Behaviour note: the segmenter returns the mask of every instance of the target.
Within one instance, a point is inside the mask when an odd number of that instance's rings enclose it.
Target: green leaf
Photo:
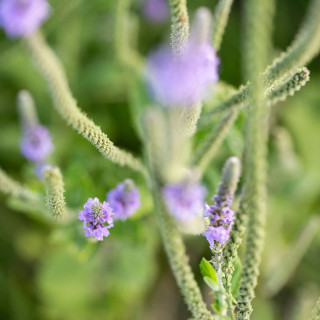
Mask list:
[[[219,285],[218,283],[217,283],[212,279],[208,277],[204,277],[204,280],[207,285],[211,288],[213,292],[218,292],[220,290]]]
[[[239,259],[235,259],[233,263],[234,267],[235,268],[232,276],[231,285],[231,291],[232,295],[234,298],[237,297],[240,285],[241,275],[242,267]]]
[[[200,268],[201,272],[204,277],[207,277],[211,279],[217,284],[218,284],[218,281],[216,273],[212,265],[204,258],[202,258],[202,260],[200,264]]]

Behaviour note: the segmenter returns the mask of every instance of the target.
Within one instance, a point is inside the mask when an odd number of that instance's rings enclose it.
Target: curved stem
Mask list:
[[[70,125],[97,148],[106,158],[120,165],[126,165],[134,170],[139,171],[146,175],[146,172],[141,160],[136,158],[131,154],[115,146],[105,133],[102,132],[99,126],[95,125],[93,121],[88,118],[78,107],[75,100],[72,95],[63,69],[56,55],[47,44],[40,33],[35,33],[24,40],[30,52],[31,56],[35,61],[39,67],[50,89],[51,95],[57,110],[66,121]]]

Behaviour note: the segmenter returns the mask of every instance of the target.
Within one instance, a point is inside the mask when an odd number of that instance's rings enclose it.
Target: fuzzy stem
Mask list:
[[[320,220],[318,216],[313,216],[309,221],[302,231],[296,241],[281,260],[279,264],[273,269],[269,273],[266,278],[265,290],[268,296],[274,296],[285,284],[292,275],[305,253],[309,247],[315,235],[319,232]]]
[[[159,152],[162,148],[162,143],[161,132],[157,132],[159,128],[156,126],[157,122],[151,120],[156,120],[154,113],[148,113],[144,122],[146,151],[149,164],[150,176],[151,180],[150,184],[158,220],[163,243],[167,254],[170,265],[179,287],[187,305],[193,316],[197,320],[211,320],[215,318],[207,309],[201,295],[201,292],[195,280],[190,266],[188,262],[188,258],[184,244],[181,235],[178,230],[174,218],[168,214],[166,206],[162,200],[161,187],[161,163],[158,158]]]
[[[132,34],[130,30],[130,19],[131,19],[129,10],[131,2],[131,0],[118,0],[117,2],[115,18],[114,32],[115,46],[115,53],[117,58],[125,65],[129,68],[138,73],[142,70],[143,64],[143,60],[141,56],[134,50],[132,48],[130,44],[130,35]]]
[[[231,9],[232,3],[233,5],[233,0],[220,0],[215,9],[213,20],[213,46],[217,53],[220,49],[220,48],[222,40],[228,20]]]
[[[281,77],[286,73],[291,72],[298,67],[301,67],[307,64],[316,56],[317,56],[320,50],[320,21],[319,17],[320,7],[320,0],[311,0],[306,16],[298,32],[296,37],[288,49],[279,58],[275,59],[271,66],[266,71],[264,74],[264,81],[270,83]]]
[[[204,142],[195,150],[193,158],[191,163],[195,166],[197,166],[204,172],[206,168],[209,164],[221,144],[228,133],[231,127],[236,119],[238,115],[238,109],[231,109],[229,113],[222,119],[218,126],[214,128]]]
[[[19,112],[21,125],[25,129],[38,124],[38,119],[33,99],[31,95],[28,91],[22,90],[24,91],[20,91],[17,97],[18,110]]]
[[[4,171],[0,168],[0,192],[5,193],[3,194],[9,195],[15,197],[22,197],[33,200],[35,199],[35,194],[30,190],[23,186],[12,178]]]
[[[254,291],[257,284],[265,234],[264,229],[266,210],[266,175],[267,131],[268,109],[263,98],[263,85],[260,75],[268,60],[271,47],[271,30],[274,7],[273,0],[246,0],[244,5],[244,24],[245,28],[244,37],[244,50],[243,61],[245,75],[252,84],[252,89],[251,94],[252,100],[248,106],[246,124],[244,159],[244,175],[245,181],[242,202],[248,215],[248,233],[246,241],[242,275],[239,290],[237,308],[237,316],[239,320],[249,320],[252,312],[252,301],[255,295]]]
[[[171,23],[171,43],[173,51],[176,55],[180,55],[184,51],[186,44],[188,40],[189,32],[189,21],[187,9],[186,0],[167,0],[170,7]]]
[[[264,94],[267,100],[268,105],[273,105],[280,101],[284,101],[288,96],[292,96],[296,92],[300,90],[310,79],[309,77],[310,73],[306,66],[298,69],[291,75],[284,79],[279,80],[274,83],[266,88]],[[233,108],[241,109],[242,106],[247,106],[250,96],[252,89],[252,85],[248,84],[240,89],[230,97],[216,107],[205,113],[203,115],[199,122],[199,127],[205,126],[211,123],[213,118],[218,114],[224,111],[229,110]]]
[[[196,132],[197,124],[199,118],[201,113],[202,108],[202,104],[200,103],[195,103],[193,106],[186,108],[183,109],[182,118],[184,131],[183,134],[188,137],[190,137]]]
[[[50,92],[57,110],[66,121],[70,125],[97,148],[106,158],[120,165],[126,165],[134,170],[139,171],[146,175],[145,169],[141,161],[129,153],[115,146],[101,130],[99,126],[95,125],[84,113],[80,111],[70,91],[65,74],[59,61],[55,54],[47,44],[40,33],[36,33],[24,39],[31,56],[39,67],[50,89]]]
[[[46,194],[47,206],[52,215],[56,217],[61,217],[65,210],[65,204],[66,206],[64,195],[64,187],[62,175],[58,168],[53,168],[49,167],[44,170],[44,179],[46,187]]]
[[[320,318],[320,296],[319,299],[318,299],[314,308],[312,311],[312,314],[310,320],[319,320]]]

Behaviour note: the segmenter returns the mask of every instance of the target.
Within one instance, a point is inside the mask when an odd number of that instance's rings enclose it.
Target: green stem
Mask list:
[[[216,7],[214,14],[213,21],[213,46],[217,53],[218,52],[220,48],[222,40],[228,20],[233,2],[233,0],[220,0]]]
[[[317,301],[315,306],[313,310],[312,309],[312,314],[310,320],[319,320],[320,318],[320,297]]]
[[[187,9],[186,0],[167,0],[170,7],[171,21],[171,43],[174,54],[180,55],[184,51],[189,35],[189,21]]]
[[[81,111],[79,109],[68,85],[66,77],[60,62],[55,54],[47,44],[40,33],[36,33],[24,39],[31,56],[39,67],[50,89],[51,95],[57,110],[66,121],[70,125],[97,148],[106,158],[120,165],[125,165],[134,170],[139,171],[146,175],[145,169],[141,161],[129,153],[115,146],[111,140],[102,132],[100,128]]]

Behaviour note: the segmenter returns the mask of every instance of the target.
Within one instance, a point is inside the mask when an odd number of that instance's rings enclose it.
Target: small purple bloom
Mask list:
[[[138,190],[135,186],[132,180],[128,179],[123,182],[124,183],[119,183],[115,189],[110,190],[107,194],[107,200],[113,210],[115,220],[126,220],[129,216],[133,215],[136,210],[140,207],[140,199]]]
[[[84,210],[79,213],[78,219],[83,221],[83,227],[86,237],[96,237],[98,241],[103,241],[103,237],[107,237],[109,234],[109,228],[113,227],[113,221],[112,217],[113,213],[112,209],[106,201],[101,204],[98,198],[89,198],[84,206]],[[105,222],[109,225],[104,225]]]
[[[234,211],[230,207],[232,204],[232,197],[230,194],[226,194],[222,188],[219,187],[218,194],[213,197],[215,204],[210,206],[207,204],[205,204],[205,210],[202,217],[209,218],[210,224],[207,231],[202,234],[207,238],[211,249],[214,249],[215,241],[220,243],[222,246],[229,239],[230,233],[235,220]]]
[[[219,61],[212,46],[206,42],[201,43],[190,40],[183,54],[177,57],[173,55],[172,50],[168,47],[160,49],[149,56],[147,66],[147,80],[154,98],[165,107],[187,107],[192,105],[197,102],[202,100],[206,97],[210,84],[218,80],[218,67]]]
[[[198,214],[203,210],[204,200],[206,193],[206,188],[202,185],[198,183],[180,182],[166,185],[162,191],[162,195],[165,203],[171,215],[172,215],[178,220],[184,222],[189,221],[197,217]]]
[[[156,23],[160,23],[165,21],[169,16],[169,7],[167,3],[167,0],[145,0],[143,6],[143,13],[146,18],[150,21]]]
[[[28,128],[24,130],[24,134],[21,143],[21,152],[28,160],[36,162],[43,162],[50,154],[53,150],[53,146],[50,134],[48,130],[44,127],[40,125],[36,125]]]
[[[47,18],[49,14],[50,8],[49,3],[45,0],[2,0],[0,3],[0,26],[4,28],[8,36],[12,38],[16,37],[29,35],[35,31]]]
[[[227,240],[228,242],[230,234],[229,236],[230,231],[228,227],[227,229],[222,226],[216,226],[218,227],[210,226],[209,226],[207,231],[203,233],[203,237],[204,235],[207,239],[209,243],[211,249],[213,249],[215,246],[215,241],[220,242],[221,245],[223,245]]]

